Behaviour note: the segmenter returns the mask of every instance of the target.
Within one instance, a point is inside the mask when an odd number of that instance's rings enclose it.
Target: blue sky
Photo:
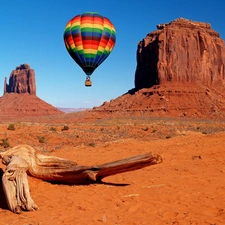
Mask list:
[[[134,87],[134,77],[136,66],[136,56],[137,44],[141,40],[150,32],[156,29],[156,24],[169,22],[180,17],[202,22],[209,22],[214,30],[220,33],[221,38],[225,41],[225,15],[224,11],[225,3],[223,0],[216,0],[212,1],[202,0],[191,0],[187,1],[179,0],[162,0],[158,1],[144,0],[114,0],[109,1],[105,0],[31,0],[0,0],[0,24],[1,28],[0,57],[0,90],[2,90],[1,97],[3,94],[4,77],[9,78],[10,73],[20,64],[27,63],[35,70],[36,80],[37,96],[43,100],[56,107],[79,108],[90,108],[101,105],[105,101],[109,101],[118,97]],[[117,33],[117,38],[116,45],[110,56],[97,68],[91,77],[93,84],[92,88],[84,86],[85,74],[81,69],[72,59],[67,52],[63,40],[63,34],[66,23],[76,15],[88,11],[98,12],[104,16],[108,17],[115,26]]]

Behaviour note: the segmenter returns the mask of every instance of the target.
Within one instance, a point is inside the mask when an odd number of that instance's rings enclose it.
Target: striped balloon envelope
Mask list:
[[[98,66],[109,56],[113,49],[115,45],[116,39],[116,31],[114,26],[109,19],[95,12],[87,12],[76,16],[69,21],[66,26],[64,32],[64,40],[66,48],[70,55],[73,59],[83,70],[89,79],[91,75]]]

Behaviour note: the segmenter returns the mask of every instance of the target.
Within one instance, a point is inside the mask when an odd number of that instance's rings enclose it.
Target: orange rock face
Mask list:
[[[21,64],[20,66],[16,67],[16,69],[11,72],[9,80],[9,84],[6,83],[6,79],[5,77],[4,90],[4,94],[9,93],[19,93],[17,94],[24,93],[28,93],[32,95],[36,95],[36,91],[35,74],[33,68],[32,70],[28,64]]]
[[[161,84],[167,82],[185,82],[200,83],[206,85],[225,84],[225,50],[224,41],[222,40],[217,32],[211,29],[211,25],[207,23],[195,22],[181,18],[180,18],[167,24],[161,24],[157,26],[158,30],[149,33],[143,40],[139,42],[137,53],[137,67],[135,77],[135,87],[139,89],[149,87],[156,84]]]

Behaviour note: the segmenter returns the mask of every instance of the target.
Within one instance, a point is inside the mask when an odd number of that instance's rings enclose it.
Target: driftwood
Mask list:
[[[28,145],[19,145],[4,152],[0,152],[0,157],[6,166],[6,169],[2,178],[3,188],[9,209],[13,212],[20,213],[22,209],[29,211],[38,209],[37,205],[35,204],[30,195],[28,182],[27,178],[27,174],[45,181],[72,184],[81,184],[100,183],[103,178],[120,173],[136,170],[162,162],[161,156],[155,154],[149,153],[124,159],[95,166],[84,166],[78,165],[74,162],[59,157],[42,155],[37,153],[34,148]]]

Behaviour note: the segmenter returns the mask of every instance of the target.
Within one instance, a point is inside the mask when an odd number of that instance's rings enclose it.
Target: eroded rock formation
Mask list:
[[[198,82],[205,85],[220,84],[225,84],[225,49],[224,42],[216,31],[212,30],[210,23],[194,22],[183,18],[179,18],[169,23],[161,24],[157,25],[158,30],[151,32],[138,44],[137,57],[137,65],[135,77],[135,88],[139,89],[151,87],[156,84],[160,84],[171,81],[174,82]]]
[[[19,93],[17,94],[24,93],[28,93],[32,95],[36,95],[36,91],[35,74],[33,68],[32,70],[28,64],[21,64],[20,66],[16,67],[16,69],[11,72],[9,80],[9,84],[7,84],[7,78],[5,78],[4,87],[4,94],[9,93]]]
[[[9,84],[7,84],[7,78],[5,78],[4,89],[4,95],[0,99],[0,120],[6,120],[20,118],[30,117],[37,116],[35,117],[42,116],[52,115],[59,114],[63,114],[63,112],[39,98],[36,94],[36,90],[35,75],[34,70],[30,68],[29,64],[21,64],[20,66],[16,67],[16,69],[11,72],[9,80]]]
[[[138,44],[137,55],[137,64],[135,76],[135,87],[123,95],[109,102],[105,102],[102,106],[94,108],[95,113],[99,113],[117,117],[130,115],[134,116],[175,117],[223,118],[225,118],[225,49],[224,42],[216,31],[212,30],[210,23],[195,22],[181,18],[168,23],[156,25],[158,29],[150,33]]]

